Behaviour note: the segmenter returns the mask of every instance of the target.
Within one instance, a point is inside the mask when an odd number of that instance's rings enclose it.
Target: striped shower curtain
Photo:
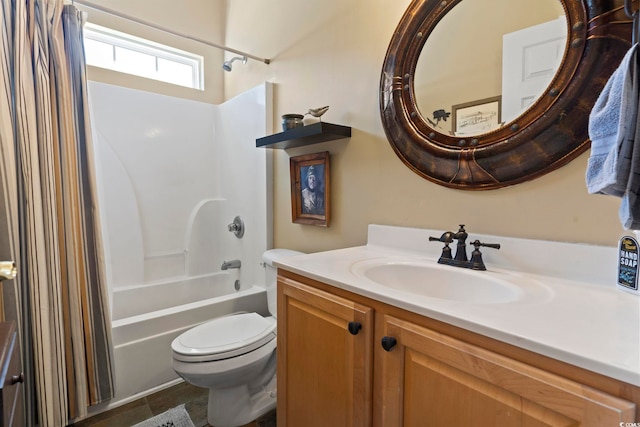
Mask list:
[[[9,223],[11,249],[18,265],[19,306],[22,310],[20,324],[25,377],[27,425],[66,426],[72,419],[86,415],[88,406],[113,398],[113,383],[110,329],[102,247],[99,225],[93,158],[87,101],[81,14],[73,5],[63,5],[63,0],[2,0],[2,17],[0,77],[3,83],[0,89],[0,178],[6,201],[0,216]]]

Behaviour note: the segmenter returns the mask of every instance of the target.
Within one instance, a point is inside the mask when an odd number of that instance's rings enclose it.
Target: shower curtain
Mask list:
[[[26,425],[65,426],[73,419],[87,414],[87,407],[113,397],[113,376],[111,370],[111,342],[102,246],[100,233],[87,101],[81,14],[73,5],[63,5],[63,0],[1,0],[3,27],[0,33],[0,77],[3,83],[0,88],[0,177],[4,199],[0,219],[11,237],[0,242],[8,247],[18,265],[17,299],[21,312],[17,320],[20,328],[25,377]]]

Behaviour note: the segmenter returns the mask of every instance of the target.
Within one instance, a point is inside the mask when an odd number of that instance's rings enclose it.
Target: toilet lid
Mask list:
[[[237,356],[251,351],[262,346],[276,337],[276,320],[272,317],[266,318],[256,313],[243,313],[214,319],[191,329],[177,337],[172,343],[172,350],[179,355],[187,356],[188,359],[196,358],[201,362],[204,356],[207,360],[217,360]]]

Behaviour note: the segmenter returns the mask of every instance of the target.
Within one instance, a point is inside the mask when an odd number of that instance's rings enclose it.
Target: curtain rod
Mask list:
[[[124,19],[158,30],[177,36],[181,37],[223,50],[230,52],[268,64],[270,64],[270,59],[258,57],[235,49],[220,45],[192,36],[175,31],[131,16],[93,3],[82,0],[72,0],[72,4],[76,4],[100,11]]]

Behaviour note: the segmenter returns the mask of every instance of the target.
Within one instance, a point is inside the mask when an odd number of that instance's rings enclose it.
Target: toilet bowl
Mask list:
[[[284,249],[274,249],[264,252],[267,298],[269,311],[272,316],[264,317],[257,313],[239,313],[214,319],[197,326],[183,333],[174,340],[171,345],[173,357],[172,365],[177,374],[193,385],[209,389],[208,411],[207,416],[209,424],[218,427],[236,427],[249,423],[276,407],[276,269],[273,265],[274,260],[302,253]]]

